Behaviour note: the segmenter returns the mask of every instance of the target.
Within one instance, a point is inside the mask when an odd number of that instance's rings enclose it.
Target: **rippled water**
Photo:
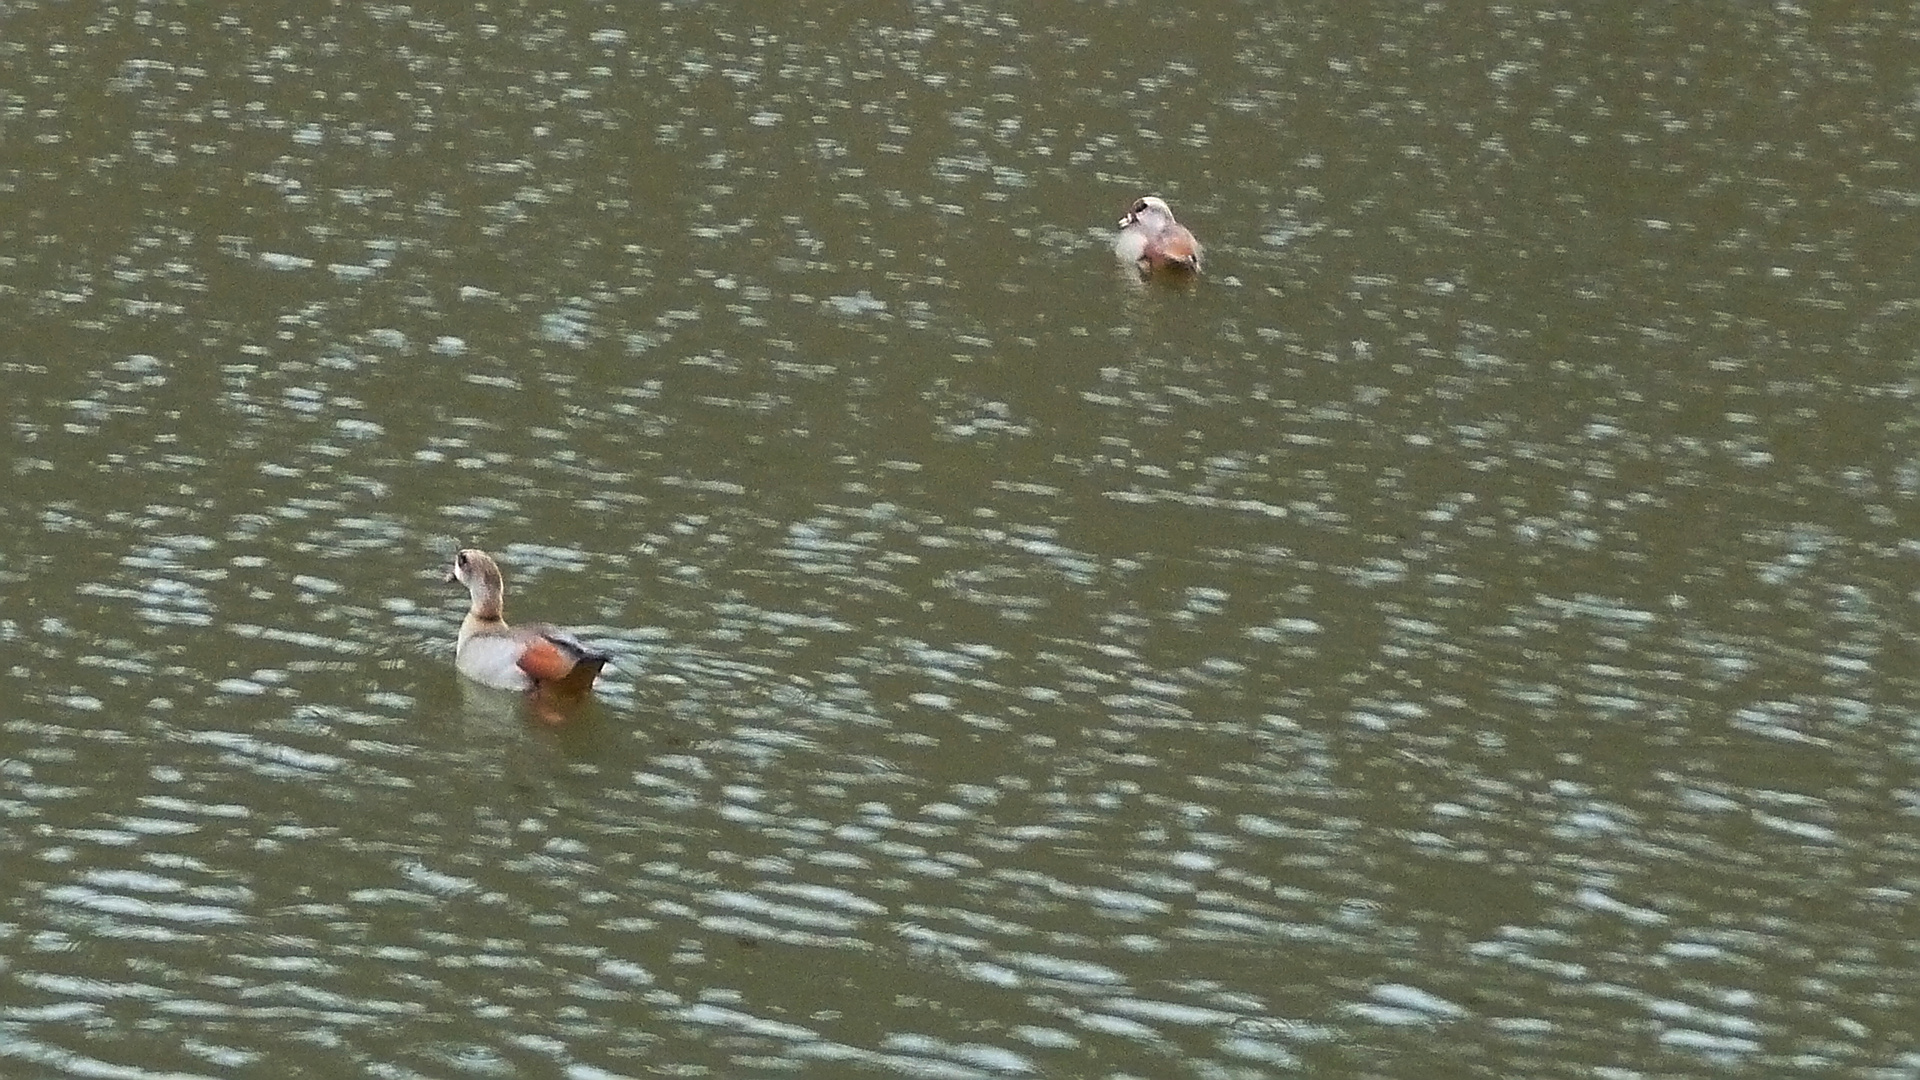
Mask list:
[[[1914,689],[1916,275],[1912,20],[1890,12],[1592,10],[911,6],[866,15],[794,5],[581,5],[448,16],[374,5],[304,17],[171,6],[14,5],[0,15],[0,376],[8,411],[0,575],[0,1073],[10,1077],[856,1075],[1067,1077],[1909,1075],[1920,1069]],[[457,543],[498,554],[516,613],[566,622],[616,655],[596,704],[560,725],[453,675],[450,643],[464,600],[439,574]],[[1112,264],[1112,221],[1142,191],[1162,192],[1209,247],[1201,282],[1141,284]]]

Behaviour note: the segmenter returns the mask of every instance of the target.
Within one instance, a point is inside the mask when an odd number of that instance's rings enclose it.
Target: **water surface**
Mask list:
[[[1074,6],[1050,12],[932,3],[866,15],[803,6],[572,6],[450,15],[376,5],[307,16],[17,4],[0,18],[0,291],[6,528],[0,536],[0,1071],[28,1076],[1379,1076],[1904,1075],[1916,1070],[1914,687],[1915,330],[1912,27],[1889,13],[1354,10],[1342,5]],[[511,613],[566,622],[616,655],[596,704],[558,726],[453,675],[450,643],[465,599],[439,577],[456,544],[488,547],[508,569]],[[1163,193],[1208,246],[1208,275],[1189,286],[1134,281],[1108,253],[1113,220],[1144,191]]]

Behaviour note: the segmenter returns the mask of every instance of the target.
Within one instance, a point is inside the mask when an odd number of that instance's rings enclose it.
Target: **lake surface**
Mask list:
[[[1249,4],[1179,5],[570,5],[433,15],[406,5],[224,11],[200,5],[11,4],[0,15],[0,478],[0,1073],[8,1077],[999,1076],[1136,1078],[1919,1075],[1920,730],[1915,665],[1920,316],[1915,23],[1908,13],[1791,7],[1528,10]],[[464,594],[440,579],[456,546],[494,551],[509,575],[509,615],[564,622],[615,656],[595,703],[558,723],[451,670]],[[1202,279],[1141,283],[1110,254],[1115,219],[1143,192],[1162,193],[1208,247]]]

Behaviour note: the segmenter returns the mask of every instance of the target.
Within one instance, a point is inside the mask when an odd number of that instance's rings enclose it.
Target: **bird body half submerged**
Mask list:
[[[1115,239],[1115,253],[1121,260],[1133,263],[1144,275],[1159,270],[1198,274],[1202,259],[1201,247],[1191,232],[1176,221],[1168,204],[1157,196],[1140,197],[1120,222],[1121,228]]]
[[[542,624],[511,626],[504,621],[504,580],[498,566],[489,555],[474,548],[458,551],[447,579],[468,586],[472,605],[461,625],[456,650],[456,668],[461,674],[477,682],[497,689],[583,694],[589,691],[609,656],[591,648],[567,632]]]

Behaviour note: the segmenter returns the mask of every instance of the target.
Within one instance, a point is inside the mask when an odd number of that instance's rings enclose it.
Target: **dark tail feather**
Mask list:
[[[584,692],[589,691],[602,669],[611,659],[606,655],[598,653],[589,653],[582,656],[568,674],[552,684],[558,689],[568,692]]]
[[[566,675],[547,684],[549,688],[565,694],[585,693],[590,690],[600,672],[610,660],[610,655],[589,648],[570,635],[547,633],[546,637],[574,658],[575,663]]]

